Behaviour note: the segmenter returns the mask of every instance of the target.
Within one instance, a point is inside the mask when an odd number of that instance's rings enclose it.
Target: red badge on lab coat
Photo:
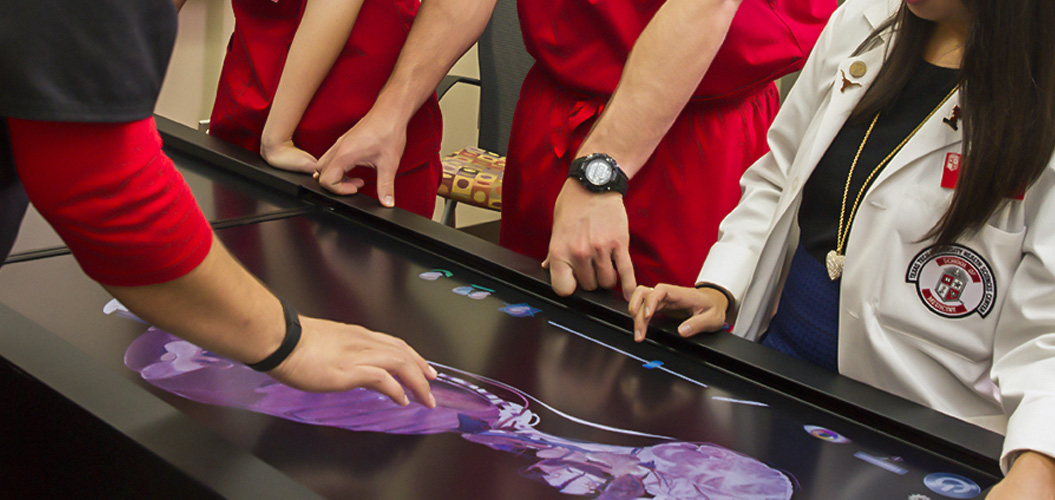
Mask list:
[[[941,183],[941,187],[949,189],[955,189],[958,179],[960,169],[961,155],[958,153],[947,153],[946,156],[943,169]]]
[[[955,189],[958,182],[958,178],[961,168],[961,154],[957,153],[947,153],[944,161],[941,183],[941,188],[951,189]],[[1017,192],[1017,194],[1011,198],[1020,201],[1024,199],[1024,190]]]

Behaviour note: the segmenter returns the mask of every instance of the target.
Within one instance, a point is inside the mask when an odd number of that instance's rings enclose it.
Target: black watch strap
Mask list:
[[[625,172],[620,168],[616,166],[615,173],[615,178],[612,183],[610,191],[615,191],[625,196],[628,190],[629,184],[629,179]]]
[[[589,191],[598,193],[615,192],[625,196],[629,186],[629,180],[626,174],[612,157],[603,153],[593,153],[589,155],[577,158],[572,161],[568,176],[579,181],[581,185]],[[612,170],[612,177],[606,182],[602,184],[595,184],[588,178],[586,170],[589,164],[597,160],[604,161]]]

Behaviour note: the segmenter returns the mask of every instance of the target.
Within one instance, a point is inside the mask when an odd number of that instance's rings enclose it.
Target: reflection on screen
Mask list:
[[[712,444],[687,442],[574,420],[578,423],[650,439],[653,444],[642,446],[620,446],[566,438],[536,430],[540,416],[529,409],[532,402],[545,404],[507,384],[435,363],[440,375],[431,385],[438,406],[431,410],[415,401],[403,408],[379,393],[363,389],[328,394],[308,393],[287,387],[260,373],[201,349],[170,334],[152,327],[129,346],[124,363],[156,387],[202,403],[245,409],[303,423],[361,431],[417,435],[452,432],[473,443],[522,456],[534,456],[537,461],[521,470],[523,476],[549,484],[563,493],[615,500],[644,498],[789,499],[794,491],[788,476],[751,457]],[[554,410],[555,418],[573,418]]]

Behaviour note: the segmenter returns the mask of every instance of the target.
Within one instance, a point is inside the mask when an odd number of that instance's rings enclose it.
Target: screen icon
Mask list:
[[[834,431],[822,427],[811,425],[805,425],[803,428],[813,437],[829,442],[841,444],[850,443],[851,440]]]
[[[924,479],[924,483],[926,487],[932,491],[948,498],[961,499],[967,499],[972,498],[981,493],[981,488],[973,481],[965,477],[950,473],[934,473],[927,475]]]

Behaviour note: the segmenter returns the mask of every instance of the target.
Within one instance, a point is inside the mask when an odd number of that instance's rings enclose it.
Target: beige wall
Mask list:
[[[234,22],[229,0],[188,0],[180,13],[179,28],[176,45],[156,109],[156,113],[187,125],[196,127],[197,122],[209,117],[227,41],[233,28]]]

